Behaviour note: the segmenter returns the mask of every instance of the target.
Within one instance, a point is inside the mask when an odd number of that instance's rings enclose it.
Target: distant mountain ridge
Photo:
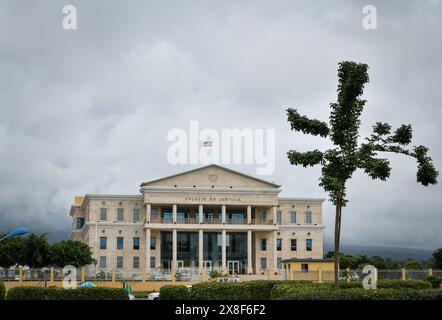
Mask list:
[[[401,261],[405,261],[409,259],[426,260],[431,259],[433,251],[430,250],[420,249],[399,247],[385,246],[343,245],[341,245],[340,252],[347,252],[352,254],[356,256],[361,255],[365,255],[369,257],[375,256],[379,256],[385,259],[389,258],[393,260]],[[324,254],[329,251],[333,251],[333,244],[325,242],[324,245]]]

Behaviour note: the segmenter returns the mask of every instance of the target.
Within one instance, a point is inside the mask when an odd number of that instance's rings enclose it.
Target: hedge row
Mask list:
[[[432,284],[428,281],[420,280],[409,280],[405,281],[401,280],[377,280],[377,289],[399,289],[403,288],[410,289],[428,289],[432,288]],[[347,282],[343,281],[345,282],[340,282],[340,288],[348,289],[349,288],[363,288],[362,281],[355,281]]]
[[[103,288],[99,287],[70,289],[66,289],[54,287],[45,288],[39,287],[28,287],[21,286],[12,288],[7,292],[7,300],[128,300],[128,295],[125,290],[116,288]]]
[[[327,284],[316,284],[306,281],[266,281],[259,280],[255,281],[239,282],[226,283],[210,282],[195,284],[190,290],[183,286],[165,286],[160,289],[160,300],[185,300],[189,299],[194,300],[266,300],[270,299],[271,293],[274,286],[278,284],[285,284],[296,287],[313,287],[318,288],[322,287],[327,288],[331,287]]]
[[[6,291],[3,281],[0,281],[0,300],[5,300],[6,292]]]
[[[442,289],[378,289],[374,290],[358,289],[341,289],[311,290],[304,290],[297,288],[292,288],[283,292],[278,289],[279,285],[274,288],[272,299],[277,300],[442,300]]]
[[[165,286],[160,289],[160,299],[165,300],[259,300],[280,299],[293,291],[297,292],[326,290],[327,291],[333,291],[333,283],[326,283],[320,284],[307,281],[276,281],[259,280],[252,281],[228,283],[208,282],[196,284],[190,290],[184,286]],[[418,280],[412,281],[390,280],[379,280],[377,284],[378,289],[412,289],[419,290],[433,288],[429,282]],[[340,282],[340,288],[345,290],[362,289],[362,282]]]
[[[176,286],[171,285],[167,285],[160,288],[160,300],[190,300],[190,289],[187,287],[182,285]]]

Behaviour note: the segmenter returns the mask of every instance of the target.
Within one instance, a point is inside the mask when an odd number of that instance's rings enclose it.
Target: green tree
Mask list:
[[[352,255],[352,254],[344,252],[340,253],[340,259],[339,264],[341,269],[347,269],[345,268],[355,269],[358,267],[359,261],[357,257]],[[328,259],[334,258],[334,251],[330,251],[326,254],[325,258],[330,258]]]
[[[442,248],[439,248],[434,251],[432,255],[433,259],[433,268],[438,269],[442,269]]]
[[[391,258],[387,258],[385,262],[386,262],[386,269],[392,270],[396,269],[400,269],[401,267],[401,263],[397,261],[393,261]]]
[[[360,144],[359,139],[360,118],[366,101],[361,99],[365,85],[369,81],[367,65],[348,61],[339,62],[338,78],[337,102],[330,104],[331,111],[329,123],[307,117],[299,114],[296,109],[291,108],[287,110],[288,120],[291,125],[291,129],[303,133],[330,139],[334,147],[325,151],[316,150],[304,152],[300,152],[293,150],[288,151],[288,157],[291,164],[306,166],[322,165],[322,174],[320,180],[320,184],[329,195],[330,199],[335,206],[334,252],[335,256],[335,287],[339,286],[339,275],[338,270],[342,207],[348,202],[346,195],[347,182],[358,168],[364,170],[371,178],[385,180],[390,176],[390,162],[386,159],[377,157],[378,153],[393,153],[407,155],[415,158],[418,164],[417,181],[425,186],[437,183],[438,173],[433,165],[432,160],[427,154],[428,148],[424,146],[416,146],[412,148],[407,148],[412,139],[412,130],[411,125],[402,125],[391,134],[391,126],[387,123],[378,122],[373,128],[373,133]]]
[[[23,261],[23,257],[25,245],[24,239],[19,237],[10,238],[0,241],[0,267],[4,268],[8,268],[14,265]]]
[[[68,240],[59,242],[51,245],[49,250],[50,254],[50,260],[52,265],[60,267],[63,267],[67,265],[72,265],[76,267],[81,267],[92,263],[93,262],[91,250],[88,245],[78,241]]]
[[[422,262],[417,260],[411,259],[404,263],[402,267],[406,269],[416,269],[420,270],[424,268],[424,267]]]
[[[27,265],[32,268],[38,268],[43,267],[49,265],[49,245],[45,234],[41,235],[31,234],[30,236],[24,239],[24,249],[21,261],[18,262],[23,265]]]
[[[386,265],[385,261],[382,257],[378,256],[374,256],[370,258],[371,262],[370,264],[374,266],[378,269],[386,269]]]

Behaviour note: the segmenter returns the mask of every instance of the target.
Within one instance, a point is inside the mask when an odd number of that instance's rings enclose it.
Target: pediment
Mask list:
[[[147,182],[142,183],[141,186],[154,186],[175,187],[173,186],[182,187],[204,187],[211,188],[212,186],[215,188],[258,188],[279,189],[279,185],[244,174],[218,165],[210,165],[204,167],[188,171],[171,176]]]

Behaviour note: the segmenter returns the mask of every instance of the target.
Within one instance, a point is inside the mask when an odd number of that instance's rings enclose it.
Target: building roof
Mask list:
[[[277,184],[248,175],[216,164],[212,164],[205,166],[183,172],[169,176],[153,180],[141,183],[141,187],[148,185],[152,183],[157,182],[168,179],[187,174],[211,167],[221,169],[234,174],[240,175],[246,178],[252,179],[259,182],[267,184],[275,188],[279,188],[282,186]]]

